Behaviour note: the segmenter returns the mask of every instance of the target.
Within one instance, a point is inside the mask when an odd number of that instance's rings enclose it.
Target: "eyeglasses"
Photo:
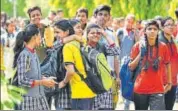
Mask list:
[[[164,25],[164,27],[173,27],[175,25],[173,24],[168,24]]]

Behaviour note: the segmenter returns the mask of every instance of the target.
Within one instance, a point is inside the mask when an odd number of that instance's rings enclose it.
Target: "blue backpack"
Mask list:
[[[124,57],[126,58],[123,58],[124,63],[123,64],[121,67],[120,74],[121,86],[122,96],[126,99],[133,101],[133,95],[134,83],[136,79],[136,78],[140,72],[141,70],[141,60],[135,70],[133,71],[130,70],[128,65],[130,61],[130,58],[128,57]]]

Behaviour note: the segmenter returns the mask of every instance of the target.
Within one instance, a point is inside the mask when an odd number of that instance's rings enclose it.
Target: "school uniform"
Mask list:
[[[26,89],[27,93],[23,95],[22,94],[23,99],[21,103],[18,105],[18,109],[21,110],[49,110],[49,107],[47,102],[46,99],[44,92],[44,87],[40,85],[34,87],[34,80],[41,80],[42,78],[40,69],[40,65],[38,57],[34,50],[32,50],[28,48],[24,48],[22,52],[20,54],[17,60],[17,66],[18,86],[24,89]]]

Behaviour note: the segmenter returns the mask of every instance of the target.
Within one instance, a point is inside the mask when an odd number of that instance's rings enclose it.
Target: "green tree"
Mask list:
[[[13,0],[1,0],[1,11],[5,11],[8,15],[8,16],[13,17]],[[20,16],[25,16],[24,7],[25,9],[26,5],[25,0],[16,0],[17,6],[16,5],[17,9],[16,7],[17,11],[17,17]]]
[[[170,16],[174,17],[174,11],[178,6],[177,0],[49,0],[50,7],[54,9],[63,8],[65,13],[66,18],[67,17],[71,17],[75,16],[76,10],[81,7],[86,7],[89,11],[89,16],[92,16],[93,12],[93,11],[98,5],[102,4],[106,4],[112,7],[112,8],[111,12],[114,17],[125,16],[129,13],[131,13],[135,14],[137,19],[149,19],[155,17],[156,15],[167,16],[169,15]]]

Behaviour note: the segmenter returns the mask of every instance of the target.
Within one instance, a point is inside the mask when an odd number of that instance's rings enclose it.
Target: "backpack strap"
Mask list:
[[[89,64],[91,64],[89,62],[84,55],[86,55],[82,53],[82,50],[85,50],[85,47],[81,44],[80,43],[80,47],[76,46],[78,45],[72,44],[74,46],[78,48],[79,48],[80,52],[82,59],[84,67],[86,72],[90,70],[91,68]],[[74,68],[76,72],[81,78],[83,81],[84,79],[83,73],[82,75],[78,70],[74,64]]]

